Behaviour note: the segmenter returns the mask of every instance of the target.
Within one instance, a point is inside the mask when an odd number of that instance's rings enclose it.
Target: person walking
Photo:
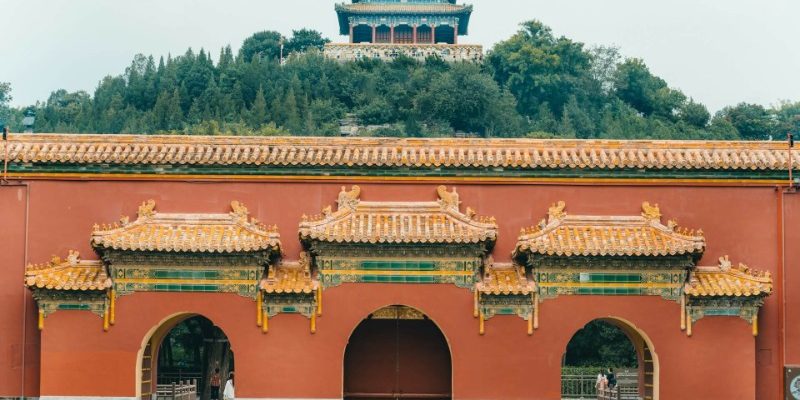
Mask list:
[[[223,396],[224,400],[235,400],[234,381],[234,373],[232,370],[229,375],[229,379],[227,381],[224,389]]]
[[[609,389],[613,389],[617,386],[617,381],[613,368],[608,368],[607,374],[606,376],[608,381],[608,385]]]
[[[220,370],[217,366],[212,374],[210,378],[210,386],[211,390],[210,397],[211,400],[219,400],[221,383]]]

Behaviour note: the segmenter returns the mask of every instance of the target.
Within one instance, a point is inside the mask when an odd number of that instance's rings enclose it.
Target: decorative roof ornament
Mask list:
[[[238,201],[231,202],[231,211],[226,214],[216,214],[200,213],[194,214],[162,213],[156,212],[156,204],[154,200],[147,200],[139,207],[137,219],[131,223],[127,217],[122,218],[118,224],[100,226],[95,224],[90,243],[99,251],[107,249],[131,251],[196,252],[223,253],[261,251],[278,252],[280,248],[279,235],[275,226],[267,227],[254,218],[251,218],[246,207]]]
[[[691,297],[713,297],[722,296],[735,297],[766,296],[772,293],[773,287],[773,280],[770,272],[755,270],[742,263],[737,266],[733,266],[727,255],[719,258],[718,266],[698,266],[691,274],[690,281],[686,284],[685,293]]]
[[[355,209],[360,199],[361,188],[355,184],[348,192],[344,186],[342,186],[338,197],[337,204],[339,209],[348,208]],[[323,210],[323,214],[328,215],[332,212],[329,205],[327,208]]]
[[[149,199],[141,204],[138,209],[138,218],[149,218],[155,216],[155,208],[156,204],[154,199]]]
[[[661,224],[661,213],[659,208],[644,201],[641,216],[604,216],[568,215],[565,211],[565,202],[561,201],[549,207],[547,221],[543,221],[532,227],[522,230],[514,254],[514,258],[526,252],[547,256],[664,256],[691,255],[698,260],[705,249],[705,241],[702,230],[697,231],[678,228],[674,220],[665,225]]]
[[[438,201],[443,207],[452,209],[459,210],[461,202],[460,202],[458,194],[455,187],[454,187],[452,192],[448,192],[446,186],[442,185],[437,188],[437,192],[439,197]],[[468,210],[472,210],[469,207]],[[473,213],[474,216],[474,210]]]
[[[648,219],[653,220],[660,220],[662,216],[660,209],[658,204],[651,206],[649,202],[646,201],[642,203],[642,216]]]
[[[564,212],[566,205],[565,201],[559,201],[555,203],[549,208],[548,213],[549,218],[547,224],[551,223],[557,220],[563,219],[567,215],[565,211]]]
[[[465,243],[495,242],[497,233],[497,224],[493,217],[476,217],[476,212],[469,207],[463,214],[460,210],[459,194],[454,190],[449,192],[443,185],[437,188],[439,200],[424,202],[376,202],[360,201],[359,196],[361,191],[357,185],[349,191],[343,188],[338,197],[338,207],[335,212],[327,206],[320,215],[303,218],[299,228],[301,240],[343,243]]]
[[[25,270],[25,285],[32,289],[44,289],[78,291],[103,291],[111,287],[112,283],[102,262],[98,260],[81,260],[79,252],[71,250],[66,260],[54,255],[48,263],[40,264],[29,264]]]

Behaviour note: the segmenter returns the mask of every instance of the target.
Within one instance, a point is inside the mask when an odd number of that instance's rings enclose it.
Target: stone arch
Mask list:
[[[594,321],[601,321],[611,325],[617,328],[624,333],[635,349],[637,357],[639,374],[638,378],[639,392],[642,399],[649,400],[659,400],[659,360],[653,343],[649,336],[640,328],[630,321],[620,317],[610,316],[593,319],[580,326],[583,327]],[[577,329],[563,345],[565,354],[567,346],[577,332]]]
[[[158,374],[157,367],[160,348],[165,338],[167,338],[171,331],[182,323],[192,318],[201,317],[211,322],[214,326],[220,330],[227,340],[230,341],[229,337],[222,328],[215,324],[212,319],[201,313],[187,312],[176,312],[160,320],[147,331],[140,344],[136,359],[135,379],[136,385],[136,399],[150,399],[147,395],[155,393],[157,383],[156,378]],[[231,353],[233,350],[233,345],[229,342]]]
[[[388,305],[375,310],[353,328],[343,351],[343,399],[354,399],[393,396],[400,394],[413,398],[452,399],[453,377],[452,352],[450,343],[440,326],[423,312],[417,308],[404,305]]]

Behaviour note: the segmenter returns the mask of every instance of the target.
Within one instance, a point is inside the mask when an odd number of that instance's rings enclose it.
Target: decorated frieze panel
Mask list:
[[[180,267],[202,266],[208,269],[215,268],[219,269],[266,265],[271,261],[271,254],[264,252],[232,253],[193,253],[149,252],[119,251],[109,250],[102,257],[112,267],[120,265],[124,266],[168,269]]]
[[[101,292],[88,291],[76,292],[52,290],[36,290],[33,295],[44,318],[57,311],[64,310],[80,310],[89,311],[101,317],[104,316],[108,303],[108,297],[105,291]]]
[[[362,16],[355,16],[348,19],[351,26],[365,25],[372,26],[396,26],[405,25],[414,26],[431,25],[435,26],[448,25],[453,27],[457,25],[459,21],[460,17],[448,16],[426,15],[419,14],[415,15],[394,16],[383,14],[385,15]]]
[[[38,327],[40,331],[44,328],[45,318],[57,311],[88,311],[102,318],[103,324],[103,329],[107,331],[110,325],[114,323],[114,302],[107,291],[77,291],[43,290],[34,290],[33,295],[38,308]]]
[[[471,288],[479,277],[482,263],[481,258],[461,259],[367,259],[316,257],[316,263],[320,281],[325,288],[339,285],[343,283],[395,283],[436,284],[440,283],[453,284],[465,288]]]
[[[206,266],[189,268],[183,266],[179,267],[145,266],[111,266],[111,272],[115,290],[120,296],[136,292],[202,292],[235,293],[245,297],[255,298],[257,291],[257,285],[264,267],[251,265],[246,267],[229,267],[222,269],[213,269]]]
[[[485,244],[459,244],[437,245],[424,244],[410,245],[402,245],[394,244],[390,245],[372,244],[342,244],[322,242],[315,242],[310,245],[312,254],[317,257],[336,258],[369,259],[398,259],[415,258],[419,259],[482,258],[487,254],[488,250]]]
[[[525,320],[527,320],[532,317],[534,308],[532,296],[528,295],[494,295],[484,294],[480,296],[479,305],[479,311],[483,314],[485,319],[489,319],[496,315],[515,315]]]
[[[527,266],[536,270],[544,269],[547,270],[555,269],[578,270],[615,270],[619,271],[658,270],[671,270],[690,269],[694,267],[694,262],[690,256],[664,257],[586,257],[582,256],[566,257],[555,257],[536,255],[529,255]]]
[[[533,275],[539,289],[539,293],[542,299],[550,299],[563,295],[594,295],[613,296],[640,295],[659,296],[670,300],[679,301],[682,294],[682,288],[687,276],[687,270],[656,271],[647,270],[555,270],[538,269],[534,271]]]
[[[273,317],[281,313],[293,313],[300,314],[310,319],[317,310],[317,297],[316,292],[309,294],[302,293],[300,294],[289,293],[281,294],[265,294],[263,297],[263,307],[268,317]]]
[[[506,295],[502,294],[484,294],[476,295],[476,306],[475,315],[479,320],[479,334],[484,335],[486,321],[497,315],[506,315],[517,316],[526,321],[528,335],[532,335],[534,330],[538,327],[537,303],[535,295],[529,294],[510,294]]]
[[[692,332],[692,325],[701,319],[708,317],[724,316],[741,318],[751,324],[754,336],[758,335],[758,313],[765,300],[761,297],[704,297],[696,298],[690,297],[685,307],[686,319],[685,324],[687,335],[691,336]]]

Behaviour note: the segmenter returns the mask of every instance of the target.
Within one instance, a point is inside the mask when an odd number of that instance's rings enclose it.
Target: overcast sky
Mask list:
[[[468,36],[460,43],[478,43],[488,47],[514,33],[521,21],[538,19],[551,26],[555,33],[591,45],[616,45],[625,56],[644,58],[652,71],[714,111],[725,106],[743,101],[770,105],[782,100],[800,101],[800,0],[469,0],[475,7]],[[230,44],[237,50],[243,39],[257,31],[269,29],[288,34],[294,29],[306,27],[316,29],[335,41],[347,40],[339,35],[333,0],[0,0],[0,81],[12,82],[13,105],[27,105],[46,98],[54,89],[86,90],[92,93],[102,76],[121,74],[135,53],[159,55],[183,53],[188,47],[211,49],[215,56],[223,45]]]

